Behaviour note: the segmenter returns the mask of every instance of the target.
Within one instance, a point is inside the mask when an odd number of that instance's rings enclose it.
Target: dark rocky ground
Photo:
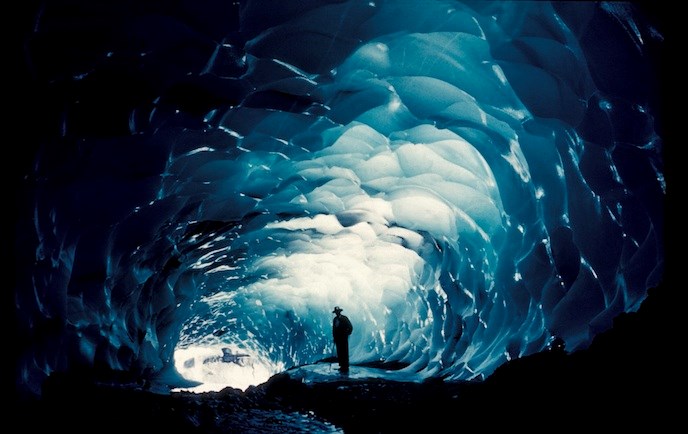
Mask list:
[[[47,429],[70,433],[115,432],[234,433],[312,433],[461,432],[463,428],[478,427],[489,429],[501,428],[540,431],[578,427],[593,429],[651,428],[651,432],[675,431],[684,403],[684,385],[680,345],[685,339],[676,340],[678,330],[667,312],[671,295],[660,287],[651,291],[639,311],[618,316],[612,329],[597,336],[588,349],[572,353],[555,349],[509,362],[484,381],[470,383],[435,380],[421,383],[403,383],[379,379],[349,379],[309,384],[292,379],[286,374],[276,375],[265,384],[242,391],[229,388],[219,392],[202,394],[180,393],[161,395],[128,386],[114,387],[112,381],[104,382],[82,373],[53,375],[45,383],[41,400],[20,400],[10,418],[24,432],[42,432]]]

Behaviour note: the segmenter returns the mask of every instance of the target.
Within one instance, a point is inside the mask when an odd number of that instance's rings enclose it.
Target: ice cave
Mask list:
[[[544,351],[558,338],[569,352],[583,350],[621,314],[636,311],[665,273],[664,206],[666,191],[657,55],[665,36],[640,5],[618,2],[274,0],[134,2],[46,1],[32,13],[23,40],[33,95],[40,103],[17,202],[15,311],[19,341],[15,383],[24,395],[40,395],[42,383],[54,373],[92,369],[119,371],[147,383],[156,391],[246,389],[294,367],[314,365],[332,356],[332,306],[341,306],[354,325],[349,352],[353,367],[379,362],[396,363],[395,378],[406,380],[481,381],[506,362]]]

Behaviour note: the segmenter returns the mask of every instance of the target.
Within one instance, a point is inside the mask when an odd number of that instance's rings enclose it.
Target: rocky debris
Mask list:
[[[449,424],[463,427],[516,426],[552,421],[568,424],[594,422],[598,426],[631,427],[642,421],[652,421],[654,427],[670,426],[677,405],[666,391],[675,387],[674,378],[681,372],[660,355],[671,353],[672,336],[658,309],[665,304],[668,293],[653,289],[638,312],[625,314],[617,319],[612,329],[599,335],[589,348],[569,354],[562,347],[507,362],[483,382],[448,382],[437,379],[420,382],[404,382],[370,378],[335,377],[329,381],[306,383],[285,373],[276,375],[264,384],[245,390],[226,388],[219,392],[158,394],[147,391],[139,384],[123,381],[111,372],[108,382],[101,374],[78,372],[51,375],[45,383],[41,399],[21,400],[14,414],[30,433],[44,428],[73,433],[90,433],[104,428],[125,432],[216,433],[371,433],[406,432],[417,427],[427,432],[443,430]]]

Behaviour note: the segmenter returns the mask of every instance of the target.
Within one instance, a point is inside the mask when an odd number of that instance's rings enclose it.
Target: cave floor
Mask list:
[[[596,427],[614,432],[627,428],[636,430],[643,423],[650,423],[655,432],[673,432],[681,412],[671,392],[678,390],[683,368],[677,365],[679,358],[664,358],[663,375],[648,373],[657,363],[656,353],[636,350],[655,346],[670,348],[676,341],[666,330],[666,323],[657,320],[655,295],[651,295],[639,311],[619,318],[612,329],[597,336],[590,348],[572,353],[561,350],[543,352],[510,361],[499,368],[485,380],[468,382],[445,381],[437,378],[423,380],[400,365],[381,364],[364,366],[352,365],[348,375],[341,375],[331,360],[290,369],[244,391],[232,388],[199,394],[189,392],[153,393],[140,387],[96,381],[82,371],[52,375],[45,381],[41,398],[20,401],[7,419],[13,433],[21,425],[23,432],[46,432],[93,433],[108,427],[110,432],[215,434],[226,433],[256,434],[317,433],[338,433],[461,432],[471,428],[492,431],[503,428],[544,432],[565,427],[569,429]]]
[[[380,379],[389,381],[410,382],[422,382],[425,378],[415,372],[402,369],[388,369],[371,367],[367,366],[351,365],[348,373],[343,373],[339,371],[339,365],[336,363],[316,363],[293,368],[284,372],[292,379],[298,380],[306,384],[310,384],[337,381],[350,380],[363,380]]]

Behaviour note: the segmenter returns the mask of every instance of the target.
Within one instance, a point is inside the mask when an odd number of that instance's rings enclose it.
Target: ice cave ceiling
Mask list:
[[[651,287],[661,282],[664,264],[663,203],[666,193],[654,52],[664,37],[633,3],[609,2],[316,1],[105,2],[97,8],[86,2],[45,2],[34,18],[25,46],[40,107],[36,135],[40,144],[24,179],[16,244],[18,262],[15,303],[21,339],[17,381],[35,392],[47,374],[85,366],[127,371],[139,376],[157,376],[172,386],[188,352],[227,347],[250,355],[266,376],[295,365],[314,362],[331,354],[330,311],[341,305],[354,324],[351,346],[352,363],[384,359],[406,363],[410,373],[454,379],[483,378],[507,360],[543,350],[554,335],[563,338],[569,351],[583,348],[619,314],[637,309]]]

